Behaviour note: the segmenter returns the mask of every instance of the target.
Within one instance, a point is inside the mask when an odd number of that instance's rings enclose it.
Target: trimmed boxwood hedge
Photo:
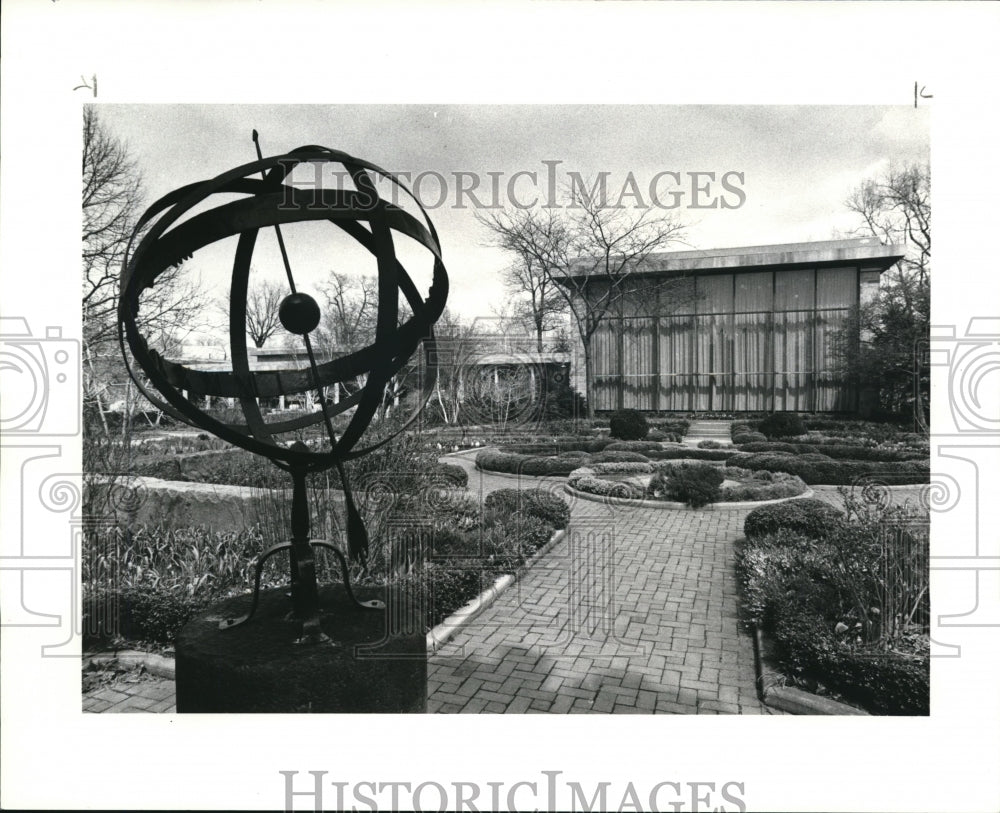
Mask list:
[[[794,454],[784,453],[738,453],[729,458],[729,464],[743,468],[785,472],[799,476],[806,484],[843,485],[853,485],[865,480],[873,480],[889,485],[927,484],[930,477],[929,463],[922,461],[874,462],[833,460],[826,462],[803,460]]]
[[[610,443],[605,449],[607,451],[619,451],[640,452],[655,451],[662,448],[661,443],[655,441],[633,440],[631,441],[618,441]]]
[[[644,452],[645,456],[652,460],[671,460],[680,459],[722,461],[728,460],[738,452],[734,449],[701,449],[690,447],[677,446],[679,447],[665,447],[660,449]]]
[[[468,473],[464,468],[455,464],[445,463],[437,463],[434,467],[433,472],[447,485],[452,487],[465,488],[468,486]]]
[[[649,462],[649,459],[644,455],[635,451],[603,451],[588,456],[586,459],[589,464],[606,463],[635,462]]]
[[[484,470],[531,476],[565,476],[580,466],[580,460],[575,458],[539,457],[520,454],[490,451],[484,451],[477,454],[476,459],[477,467]]]
[[[733,430],[731,438],[733,443],[738,445],[755,442],[765,442],[767,439],[765,435],[758,432],[746,431],[738,432]]]
[[[762,506],[751,511],[747,516],[744,523],[744,533],[747,538],[755,538],[776,533],[783,529],[814,539],[823,538],[831,529],[845,518],[843,512],[828,503],[811,497],[787,502]]]
[[[754,442],[740,445],[739,451],[752,453],[781,451],[799,454],[822,454],[832,458],[853,461],[884,462],[895,462],[909,460],[923,460],[928,458],[927,452],[905,449],[890,449],[870,446],[774,442]]]
[[[612,414],[610,418],[610,435],[621,440],[640,440],[646,437],[649,430],[648,422],[643,414],[635,410],[625,409]]]
[[[552,455],[572,451],[579,451],[587,453],[594,453],[602,451],[616,442],[610,438],[601,438],[599,439],[579,439],[561,440],[545,443],[541,442],[526,444],[507,444],[501,447],[501,451],[515,453],[533,455]]]
[[[810,616],[798,617],[782,617],[770,633],[784,651],[782,660],[795,672],[816,675],[847,698],[859,703],[875,714],[899,716],[929,715],[929,657],[913,656],[891,651],[853,649],[837,638],[823,618]]]
[[[669,418],[667,419],[655,419],[650,421],[651,430],[655,429],[666,434],[673,434],[682,437],[687,434],[692,421],[682,418]]]
[[[775,412],[760,421],[756,430],[770,438],[795,436],[804,434],[806,430],[804,422],[798,414],[791,412]]]

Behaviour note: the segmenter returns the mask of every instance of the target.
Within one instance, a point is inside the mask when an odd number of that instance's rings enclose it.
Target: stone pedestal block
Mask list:
[[[292,605],[285,589],[262,591],[255,616],[240,626],[219,630],[219,622],[248,612],[251,597],[241,596],[216,605],[184,627],[176,642],[176,688],[178,713],[422,713],[426,711],[426,639],[420,614],[402,598],[386,594],[385,588],[354,588],[359,600],[379,599],[389,604],[386,610],[364,610],[351,603],[342,584],[337,584],[320,589],[322,630],[336,643],[295,644],[300,625],[288,617]]]

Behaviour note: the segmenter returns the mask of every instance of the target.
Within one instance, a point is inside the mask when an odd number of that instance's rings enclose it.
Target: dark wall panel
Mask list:
[[[767,311],[772,310],[773,278],[773,273],[769,271],[736,274],[735,297],[735,311],[740,312]]]

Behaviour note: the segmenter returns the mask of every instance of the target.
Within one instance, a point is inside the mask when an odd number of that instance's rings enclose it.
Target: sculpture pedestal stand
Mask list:
[[[309,517],[304,470],[293,470],[292,541],[268,549],[257,561],[253,600],[241,595],[220,603],[185,626],[176,640],[176,705],[179,713],[265,712],[270,713],[422,713],[426,711],[426,642],[422,612],[404,595],[387,595],[384,587],[351,588],[343,555],[329,542],[309,539]],[[291,602],[287,589],[259,590],[264,562],[271,556],[287,550],[290,562]],[[345,583],[317,589],[313,546],[328,547],[339,558]]]
[[[176,692],[178,713],[310,713],[422,713],[426,711],[426,638],[421,625],[408,634],[390,634],[385,619],[402,616],[390,598],[387,611],[360,611],[349,598],[343,585],[326,586],[319,591],[321,629],[334,642],[296,643],[302,623],[288,618],[289,602],[285,588],[261,592],[258,609],[250,622],[231,629],[219,629],[219,622],[246,608],[248,597],[238,597],[219,604],[184,627],[176,642]],[[360,600],[385,599],[384,588],[358,588],[354,590]]]

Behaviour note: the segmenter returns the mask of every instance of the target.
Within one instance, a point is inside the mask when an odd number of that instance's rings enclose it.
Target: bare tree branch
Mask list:
[[[479,216],[479,222],[489,229],[496,245],[514,255],[518,286],[530,294],[531,287],[523,281],[527,273],[546,281],[546,298],[555,292],[573,316],[583,351],[586,370],[588,414],[593,415],[593,362],[591,348],[594,335],[608,317],[622,314],[628,299],[641,301],[647,314],[655,315],[660,303],[669,296],[676,300],[690,286],[688,281],[677,278],[639,276],[650,255],[665,248],[683,236],[683,226],[672,214],[647,208],[638,210],[609,205],[602,196],[583,193],[575,186],[568,191],[569,205],[564,209],[545,208],[494,212]]]

